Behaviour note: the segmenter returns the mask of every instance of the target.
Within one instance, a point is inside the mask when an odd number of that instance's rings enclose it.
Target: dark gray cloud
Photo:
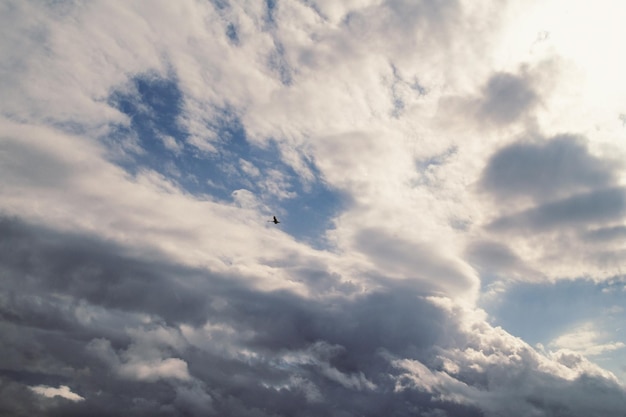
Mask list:
[[[489,275],[497,275],[502,277],[515,278],[529,278],[533,276],[540,277],[541,273],[533,270],[527,266],[521,258],[508,246],[502,242],[479,240],[469,243],[466,251],[468,261],[481,272],[485,272],[488,275],[481,277],[481,284],[486,285]]]
[[[515,121],[532,109],[539,102],[539,95],[534,91],[532,79],[526,76],[522,76],[508,73],[496,73],[490,77],[483,90],[483,96],[479,103],[479,108],[478,117],[487,119],[497,124],[507,124]]]
[[[577,192],[610,186],[616,182],[618,166],[615,162],[597,157],[590,153],[583,138],[579,136],[569,135],[559,135],[550,139],[530,142],[516,142],[501,149],[490,158],[480,180],[481,187],[499,199],[508,199],[518,197],[530,197],[536,200],[544,200],[553,199]]]
[[[623,163],[609,156],[596,156],[589,150],[585,137],[566,134],[546,139],[537,139],[512,143],[494,153],[488,161],[479,181],[479,189],[491,196],[497,216],[486,224],[485,232],[510,237],[509,245],[515,250],[527,244],[532,246],[532,250],[523,249],[519,251],[523,259],[511,260],[506,251],[496,255],[492,249],[471,245],[467,252],[485,273],[506,276],[516,275],[522,277],[555,276],[603,275],[607,278],[621,271],[623,252],[619,238],[625,234],[623,224],[626,217],[626,189],[619,182]],[[580,264],[584,263],[590,270],[568,268],[565,258]]]
[[[156,257],[133,255],[124,248],[86,236],[61,233],[6,218],[0,221],[0,326],[3,336],[0,346],[0,408],[6,415],[93,415],[166,416],[191,415],[242,416],[369,416],[450,415],[483,416],[498,415],[507,397],[526,407],[553,415],[552,407],[568,411],[568,397],[584,389],[592,394],[603,393],[607,401],[604,416],[617,416],[626,397],[614,383],[596,375],[572,382],[540,372],[531,358],[515,364],[502,363],[501,355],[508,355],[508,339],[502,335],[500,347],[485,351],[491,367],[473,368],[466,349],[485,349],[478,333],[463,330],[458,312],[449,311],[423,298],[411,284],[387,282],[382,290],[361,295],[303,298],[287,291],[260,292],[249,288],[242,279],[176,266]],[[516,378],[503,378],[507,390],[484,383],[492,378],[522,374],[524,383],[553,384],[549,392],[515,393]],[[74,402],[60,397],[44,398],[27,388],[34,385],[68,386],[85,400]],[[310,276],[314,286],[334,278],[312,267],[297,271],[300,281]],[[389,358],[417,362],[434,376],[418,375]],[[443,373],[443,357],[457,362],[458,372]],[[442,395],[467,386],[458,393],[464,400]],[[569,415],[589,415],[572,408]],[[405,381],[423,381],[415,386]]]
[[[590,225],[597,225],[621,220],[626,214],[626,188],[620,187],[615,187],[604,189],[596,190],[579,194],[535,207],[510,216],[499,218],[490,224],[489,228],[493,230],[526,230],[532,232],[548,232],[565,228],[584,228]]]
[[[126,311],[158,314],[171,321],[201,321],[201,316],[192,317],[188,314],[197,314],[206,303],[205,295],[197,293],[191,285],[195,281],[207,279],[158,260],[140,261],[125,255],[120,249],[108,243],[84,236],[71,234],[63,235],[44,229],[38,230],[22,227],[19,222],[1,220],[0,227],[3,238],[0,242],[2,269],[27,272],[29,275],[8,274],[6,279],[22,290],[19,294],[38,294],[43,291],[53,294],[61,294],[99,306]],[[178,286],[172,277],[185,275],[187,286]],[[45,312],[33,318],[35,326],[41,320],[48,319]],[[181,309],[182,304],[188,308]]]
[[[588,230],[581,233],[581,238],[585,240],[596,241],[602,242],[603,241],[614,241],[626,238],[626,226],[622,225],[618,225],[620,226],[605,227]]]
[[[484,241],[475,241],[467,249],[469,259],[480,265],[486,263],[493,267],[495,266],[499,269],[507,269],[515,266],[521,261],[508,247],[501,243]]]

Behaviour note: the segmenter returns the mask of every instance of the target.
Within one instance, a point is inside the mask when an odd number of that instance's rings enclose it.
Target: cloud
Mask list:
[[[194,415],[214,415],[215,411],[213,405],[213,399],[206,391],[202,384],[195,383],[188,386],[181,386],[176,389],[176,398],[174,402],[175,407],[182,412]]]
[[[538,103],[538,95],[534,90],[528,79],[508,73],[496,73],[490,77],[485,86],[483,91],[484,97],[480,102],[478,116],[486,118],[498,124],[503,124],[515,121],[532,109],[532,107]]]
[[[624,189],[620,145],[607,145],[612,125],[598,116],[572,119],[586,107],[575,99],[581,77],[567,70],[555,51],[547,52],[558,31],[542,42],[542,57],[506,49],[512,44],[535,48],[536,27],[527,41],[516,25],[533,14],[518,13],[519,1],[499,2],[374,0],[241,2],[184,0],[159,4],[140,0],[131,4],[54,2],[42,5],[11,0],[0,5],[0,84],[6,97],[0,104],[0,329],[0,413],[12,415],[61,415],[372,416],[621,415],[625,407],[625,392],[613,374],[586,359],[582,352],[537,350],[499,327],[476,304],[485,288],[500,288],[493,305],[506,296],[506,278],[541,280],[585,275],[620,286]],[[620,342],[620,334],[600,340],[587,337],[609,355]],[[282,220],[278,226],[266,222],[273,214]],[[554,135],[555,128],[578,133]]]
[[[119,374],[122,378],[153,382],[162,379],[170,379],[189,380],[190,376],[188,372],[188,364],[184,361],[178,358],[161,358],[162,355],[152,346],[131,345],[127,350],[122,353],[122,360],[113,349],[109,341],[105,339],[95,339],[87,346],[87,350],[106,362],[112,367],[115,372]]]
[[[579,194],[533,208],[514,215],[497,219],[488,226],[495,230],[505,230],[515,228],[536,232],[548,231],[569,226],[581,228],[585,226],[591,226],[621,220],[626,212],[626,188],[616,187]]]
[[[331,407],[373,416],[383,411],[399,414],[408,400],[423,410],[491,414],[513,410],[511,403],[529,410],[541,410],[541,400],[566,408],[570,381],[595,383],[604,388],[606,415],[617,412],[626,400],[609,373],[591,365],[570,369],[534,351],[530,346],[499,329],[492,328],[480,318],[443,301],[435,303],[420,296],[420,288],[388,282],[382,289],[347,298],[304,298],[288,291],[259,292],[249,288],[242,280],[224,279],[191,269],[169,268],[141,258],[124,262],[124,249],[109,244],[107,265],[117,265],[118,271],[101,280],[90,271],[98,270],[104,245],[85,244],[88,240],[60,234],[51,235],[41,229],[13,222],[2,235],[13,249],[2,262],[5,273],[4,288],[15,289],[20,277],[27,276],[28,291],[21,291],[20,300],[3,299],[3,324],[13,339],[13,348],[3,347],[3,357],[10,358],[14,368],[60,379],[72,378],[87,408],[115,414],[130,404],[142,404],[142,414],[164,407],[175,411],[200,410],[217,415],[244,414],[263,409],[292,414],[329,413]],[[69,254],[82,247],[81,263],[91,265],[91,269],[60,269],[60,253],[46,255],[45,244]],[[19,352],[44,342],[50,349],[36,366]],[[133,295],[127,304],[122,297],[100,297],[85,291],[87,283],[98,284],[97,294],[109,294],[114,290]],[[130,276],[143,269],[147,281],[140,296],[132,279],[118,280],[109,277]],[[34,300],[41,306],[41,318],[32,315]],[[62,277],[75,277],[72,285],[60,285]],[[48,341],[50,328],[57,329],[55,338]],[[532,386],[552,387],[547,393]],[[198,272],[205,278],[192,281]],[[195,302],[191,294],[203,294]],[[151,391],[160,385],[160,395]],[[96,394],[107,386],[105,394]],[[67,302],[79,298],[84,302]]]
[[[510,290],[511,285],[516,282],[531,282],[538,283],[545,279],[545,273],[539,269],[535,269],[534,265],[516,253],[513,248],[516,247],[505,242],[499,242],[493,239],[477,239],[467,245],[465,255],[468,263],[475,268],[480,276],[482,290],[480,296],[483,303],[501,302],[504,293]]]
[[[503,271],[509,271],[513,270],[517,267],[521,266],[521,260],[509,247],[504,244],[492,241],[478,241],[471,243],[467,250],[469,259],[480,267],[486,267],[492,270]]]
[[[530,197],[536,201],[552,200],[579,192],[608,187],[616,184],[618,170],[618,166],[613,160],[598,157],[590,153],[584,138],[571,135],[559,135],[545,140],[529,142],[515,142],[504,147],[491,156],[482,174],[481,187],[499,199],[512,200],[522,197]]]
[[[583,231],[582,239],[586,240],[597,241],[613,241],[621,238],[626,237],[626,226],[615,226],[611,227],[606,227]]]
[[[607,335],[598,331],[592,323],[584,323],[573,330],[559,336],[550,342],[549,346],[558,349],[566,349],[580,354],[586,356],[596,356],[611,351],[624,348],[626,345],[621,342],[606,342]]]
[[[489,158],[480,176],[479,188],[483,196],[490,196],[483,202],[496,208],[487,222],[481,240],[498,240],[498,236],[507,236],[506,250],[516,257],[493,258],[476,242],[470,244],[467,251],[482,267],[484,271],[501,271],[521,279],[533,280],[539,277],[577,277],[590,274],[600,279],[608,279],[620,271],[618,258],[624,250],[618,238],[626,213],[624,190],[619,178],[622,166],[615,158],[604,153],[596,155],[592,153],[587,139],[573,135],[557,135],[551,138],[532,141],[516,141],[501,148]],[[569,266],[557,261],[557,259],[569,259]],[[559,242],[559,255],[554,248],[554,242]],[[509,259],[503,271],[503,259]]]
[[[51,398],[58,396],[74,402],[80,401],[84,401],[84,398],[77,394],[71,391],[69,387],[64,385],[62,385],[57,388],[46,386],[40,386],[30,387],[30,389],[37,393],[46,397]]]
[[[412,242],[388,235],[383,229],[370,228],[361,230],[355,238],[357,242],[355,246],[368,256],[385,274],[422,282],[426,293],[441,292],[452,295],[459,293],[475,291],[476,277],[470,267],[453,258],[446,256],[429,245]]]
[[[403,371],[397,378],[396,391],[423,390],[435,394],[437,398],[461,404],[478,406],[487,417],[509,413],[517,415],[528,415],[534,413],[550,413],[558,409],[570,415],[584,415],[588,412],[594,413],[606,406],[606,412],[611,413],[623,403],[623,399],[605,404],[594,399],[594,395],[605,397],[609,391],[619,392],[622,388],[614,381],[597,387],[594,394],[588,395],[590,387],[588,378],[592,375],[604,375],[603,371],[579,355],[576,363],[566,362],[560,354],[555,355],[555,362],[539,355],[519,339],[503,337],[501,328],[484,328],[474,334],[478,336],[470,339],[465,349],[456,349],[442,353],[439,358],[441,362],[439,369],[432,369],[417,360],[393,359],[394,366]],[[558,398],[565,392],[575,392],[583,396],[561,402]],[[494,349],[494,341],[498,347]]]

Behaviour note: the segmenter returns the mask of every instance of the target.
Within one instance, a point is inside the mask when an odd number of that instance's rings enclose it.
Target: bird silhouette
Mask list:
[[[276,216],[273,216],[273,220],[269,220],[268,222],[274,222],[272,223],[277,224],[281,222],[277,220]]]

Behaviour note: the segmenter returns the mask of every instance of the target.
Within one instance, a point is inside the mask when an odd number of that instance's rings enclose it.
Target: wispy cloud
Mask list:
[[[62,385],[57,388],[46,386],[41,385],[39,386],[30,387],[31,390],[43,396],[50,398],[57,397],[57,396],[74,402],[78,401],[82,401],[85,399],[77,394],[71,391],[68,386]]]
[[[613,342],[607,341],[608,334],[598,331],[592,323],[584,323],[567,333],[560,335],[551,342],[548,346],[558,349],[567,349],[581,354],[587,356],[595,356],[626,347],[623,342]]]

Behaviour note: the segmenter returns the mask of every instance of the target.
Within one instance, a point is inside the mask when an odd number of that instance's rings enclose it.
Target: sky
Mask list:
[[[626,7],[618,0],[229,0],[37,1],[1,0],[0,13],[0,414],[15,416],[426,416],[623,416],[626,409],[626,171],[626,63],[617,40],[626,38]]]

